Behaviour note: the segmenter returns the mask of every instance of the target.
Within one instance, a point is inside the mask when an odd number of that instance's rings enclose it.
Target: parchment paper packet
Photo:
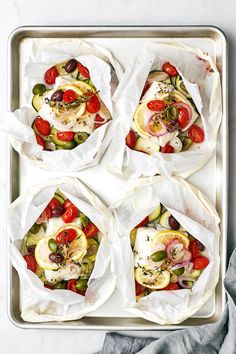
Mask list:
[[[109,143],[112,137],[113,125],[113,120],[109,121],[94,131],[84,143],[71,150],[43,151],[36,141],[35,135],[31,127],[33,121],[38,114],[32,108],[31,104],[32,96],[32,89],[35,84],[39,82],[44,82],[44,74],[47,69],[56,64],[69,59],[75,58],[89,69],[90,75],[93,83],[99,91],[99,95],[113,117],[112,95],[123,73],[121,66],[108,49],[77,39],[52,40],[54,39],[37,39],[31,44],[29,58],[27,63],[21,76],[20,87],[20,108],[14,112],[8,112],[4,117],[2,129],[10,135],[10,141],[13,147],[18,151],[22,158],[27,160],[40,168],[51,170],[59,170],[69,172],[74,172],[95,165],[99,162]]]
[[[76,178],[63,177],[42,183],[36,186],[32,187],[24,193],[9,207],[8,214],[8,227],[11,240],[10,249],[10,256],[12,264],[19,274],[21,290],[21,315],[24,320],[32,322],[63,321],[78,319],[101,306],[110,296],[114,290],[115,286],[114,270],[111,261],[111,255],[112,243],[114,239],[113,222],[110,212],[98,198],[85,186]],[[97,226],[103,235],[99,247],[94,268],[90,277],[87,290],[85,296],[80,295],[68,290],[52,290],[45,288],[43,283],[36,274],[27,269],[26,263],[21,253],[22,241],[25,235],[51,200],[56,190],[60,191],[82,212]]]
[[[122,296],[125,309],[138,316],[163,325],[168,324],[178,324],[190,317],[203,306],[215,291],[215,287],[218,281],[220,260],[219,255],[219,229],[218,225],[220,221],[219,217],[215,209],[207,199],[201,192],[181,178],[171,177],[167,179],[161,176],[144,179],[140,179],[123,199],[113,205],[119,238],[113,248],[113,256],[115,263],[116,285]],[[148,215],[152,212],[158,203],[161,203],[184,228],[188,232],[201,242],[206,247],[208,254],[209,264],[200,275],[192,289],[188,289],[155,291],[136,302],[135,292],[134,269],[134,256],[130,244],[130,231]]]
[[[129,65],[113,97],[117,128],[116,133],[109,148],[109,152],[111,157],[109,168],[114,173],[120,174],[126,170],[131,170],[135,177],[142,176],[151,176],[156,174],[171,175],[176,175],[186,178],[202,167],[208,161],[214,150],[216,143],[217,134],[222,116],[222,105],[220,75],[213,60],[209,54],[202,52],[199,48],[191,47],[178,43],[165,43],[151,42],[146,44],[143,50]],[[204,143],[198,144],[194,144],[188,150],[179,153],[165,154],[160,152],[150,155],[130,149],[125,143],[125,138],[131,128],[133,120],[133,116],[138,106],[141,95],[147,78],[150,71],[155,70],[160,70],[165,62],[169,62],[175,66],[183,79],[186,88],[191,95],[194,102],[200,115],[205,135]]]

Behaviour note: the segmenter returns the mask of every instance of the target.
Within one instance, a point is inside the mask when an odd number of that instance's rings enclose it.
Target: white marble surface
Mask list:
[[[230,162],[230,166],[229,235],[229,253],[233,246],[233,235],[236,229],[235,216],[236,189],[234,181],[236,175],[235,152],[236,146],[235,142],[236,126],[235,118],[236,110],[234,102],[235,93],[235,68],[233,64],[235,56],[236,24],[235,20],[236,4],[235,0],[205,0],[191,1],[187,0],[162,2],[154,0],[101,0],[91,1],[71,0],[67,1],[59,0],[43,0],[39,1],[21,0],[10,0],[6,1],[0,0],[0,80],[1,84],[0,93],[0,117],[6,108],[7,97],[7,39],[11,31],[18,26],[27,25],[150,25],[192,24],[215,25],[225,31],[229,41],[230,67]],[[0,335],[0,354],[50,354],[67,352],[71,354],[80,354],[93,353],[102,347],[105,332],[73,331],[49,331],[25,330],[19,329],[12,325],[7,317],[6,306],[6,268],[5,221],[6,187],[7,180],[6,171],[6,141],[4,136],[0,133],[0,231]],[[149,333],[139,333],[144,335]]]

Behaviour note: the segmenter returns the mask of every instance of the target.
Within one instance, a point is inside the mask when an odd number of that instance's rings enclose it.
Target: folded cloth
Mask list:
[[[193,354],[236,354],[236,283],[235,279],[236,269],[236,248],[231,257],[224,282],[225,287],[228,297],[228,301],[224,312],[221,319],[217,322],[199,327],[192,327],[188,329],[180,330],[174,332],[157,340],[153,338],[145,338],[126,336],[120,335],[116,333],[109,333],[106,335],[102,350],[99,354],[173,354]]]

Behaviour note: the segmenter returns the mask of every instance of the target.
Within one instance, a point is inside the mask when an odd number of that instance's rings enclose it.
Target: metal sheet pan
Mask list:
[[[162,326],[128,314],[118,304],[119,299],[118,294],[114,294],[110,300],[97,311],[77,321],[41,323],[25,323],[20,316],[20,287],[18,275],[9,262],[8,267],[8,312],[10,320],[17,326],[23,328],[61,329],[128,330],[170,330],[216,322],[222,314],[225,304],[225,294],[223,286],[223,282],[226,266],[227,222],[227,165],[228,157],[227,144],[228,140],[227,87],[227,46],[224,34],[217,28],[210,26],[183,26],[119,27],[76,27],[22,27],[15,30],[9,38],[8,66],[9,70],[8,106],[9,110],[16,110],[20,105],[20,92],[21,87],[20,74],[27,58],[27,42],[40,38],[44,40],[51,39],[82,38],[102,45],[110,49],[125,69],[128,62],[141,48],[144,43],[149,40],[176,40],[190,45],[199,46],[202,50],[207,51],[215,58],[217,66],[221,74],[223,99],[223,120],[219,132],[216,152],[206,166],[187,180],[192,183],[208,196],[215,205],[221,217],[221,237],[220,241],[221,259],[221,275],[214,295],[210,300],[197,314],[178,325]],[[19,193],[31,185],[41,181],[59,175],[54,172],[40,171],[19,158],[18,154],[9,145],[8,168],[8,200],[9,204],[17,198]],[[106,172],[102,164],[94,169],[92,174],[85,171],[79,173],[79,178],[94,190],[94,174],[96,173],[98,187],[95,191],[107,205],[114,199],[119,198],[123,181],[117,179]],[[105,180],[109,180],[109,188],[103,188]]]

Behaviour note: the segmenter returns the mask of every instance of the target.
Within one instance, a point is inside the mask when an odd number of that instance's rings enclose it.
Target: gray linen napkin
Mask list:
[[[125,336],[114,333],[108,333],[106,335],[102,350],[99,354],[173,354],[236,354],[236,250],[235,248],[230,260],[224,283],[228,297],[228,301],[222,317],[217,323],[205,325],[200,327],[192,327],[188,329],[179,330],[159,339],[138,337]]]

